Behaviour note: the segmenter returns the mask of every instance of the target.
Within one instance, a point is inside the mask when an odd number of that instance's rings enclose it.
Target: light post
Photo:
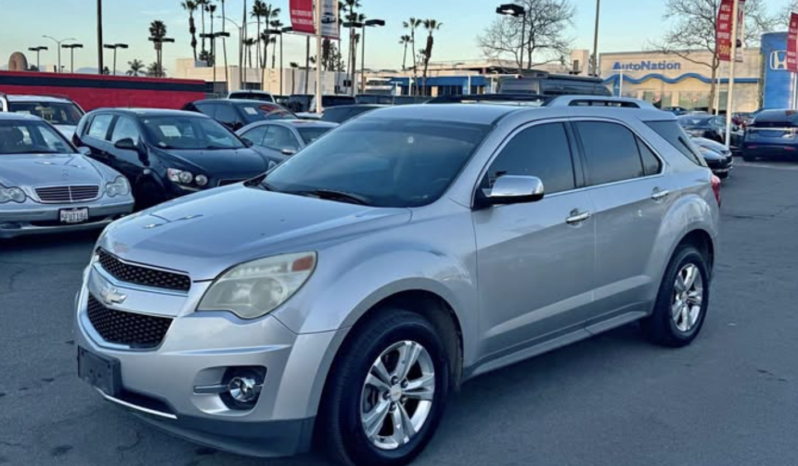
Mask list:
[[[365,21],[362,31],[363,36],[362,38],[363,42],[362,46],[361,65],[361,92],[365,93],[366,88],[365,67],[365,60],[366,38],[366,27],[382,27],[386,24],[385,20],[379,19],[371,19]]]
[[[283,35],[293,32],[293,28],[289,26],[281,28],[280,41],[280,95],[284,95],[283,77],[284,73],[283,66],[284,68],[283,55]]]
[[[496,8],[496,13],[503,15],[522,18],[521,43],[521,51],[519,63],[520,64],[519,68],[523,70],[523,65],[525,49],[525,36],[526,16],[527,12],[525,7],[515,4],[503,4]]]
[[[70,73],[73,74],[74,72],[74,49],[78,48],[80,49],[84,48],[82,44],[74,43],[76,44],[65,44],[61,46],[61,48],[68,49],[70,49]]]
[[[600,12],[600,0],[596,0],[596,11],[595,24],[594,35],[593,58],[592,62],[593,66],[593,75],[598,77],[599,73],[598,66],[599,66],[598,57],[598,40],[599,34]]]
[[[61,44],[64,42],[77,40],[74,38],[68,38],[59,40],[47,35],[41,37],[51,40],[57,44],[58,54],[57,72],[60,73],[61,71]]]
[[[246,23],[242,26],[230,18],[225,17],[224,19],[234,25],[239,30],[239,58],[240,80],[239,84],[242,91],[245,87],[246,80],[245,59],[244,41],[246,37],[246,27],[251,24],[258,24],[254,21]]]
[[[216,95],[216,70],[217,64],[216,59],[217,59],[215,51],[215,42],[217,38],[224,37],[230,37],[230,33],[226,32],[217,32],[213,33],[200,34],[200,37],[210,39],[211,43],[211,54],[213,61],[213,91]],[[227,87],[227,83],[225,83],[225,88]]]
[[[164,38],[154,37],[150,37],[147,39],[157,45],[157,63],[159,76],[157,77],[162,77],[163,73],[162,59],[163,43],[174,43],[176,39],[163,37]]]
[[[115,76],[117,73],[117,67],[116,69],[117,61],[117,49],[126,49],[129,47],[128,44],[120,43],[115,44],[104,44],[104,48],[113,50],[113,75]]]
[[[43,50],[48,50],[50,49],[46,46],[39,46],[35,47],[32,47],[28,48],[29,51],[36,52],[37,58],[37,71],[41,71],[40,64],[40,52]]]
[[[356,93],[356,87],[355,80],[357,79],[356,75],[356,71],[352,65],[352,63],[356,61],[356,53],[357,51],[355,47],[350,47],[353,49],[352,53],[353,57],[350,58],[348,66],[351,68],[351,77],[350,82],[351,94],[353,97]],[[363,28],[365,23],[358,22],[345,22],[341,25],[346,28]],[[357,34],[350,34],[350,37],[355,37]]]

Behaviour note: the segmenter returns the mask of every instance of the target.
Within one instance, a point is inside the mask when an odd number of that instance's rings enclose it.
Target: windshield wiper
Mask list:
[[[323,199],[350,203],[353,204],[369,206],[373,205],[373,201],[369,198],[358,194],[335,190],[325,189],[315,189],[317,190],[293,191],[285,191],[286,194],[291,194],[303,196],[311,196]]]

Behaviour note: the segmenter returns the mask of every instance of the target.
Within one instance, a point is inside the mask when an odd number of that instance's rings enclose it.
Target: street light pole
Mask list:
[[[70,73],[74,74],[74,49],[77,48],[83,48],[83,44],[65,44],[60,47],[66,49],[70,49]]]
[[[284,27],[281,29],[280,42],[280,94],[285,96],[284,91],[283,79],[284,73],[283,48],[283,35],[284,35],[293,31],[293,28],[289,26],[290,27]]]
[[[57,45],[58,53],[57,52],[58,57],[58,61],[57,66],[58,66],[57,71],[59,74],[61,71],[61,46],[62,42],[71,41],[77,40],[74,38],[70,38],[59,40],[58,40],[51,36],[45,35],[41,37],[54,41]]]
[[[43,50],[49,50],[49,48],[45,46],[39,46],[35,47],[31,47],[27,49],[30,51],[36,52],[37,56],[37,71],[41,71],[40,62],[40,52]]]
[[[158,71],[159,75],[164,75],[163,74],[162,58],[163,48],[163,43],[174,43],[176,39],[170,38],[165,38],[149,37],[148,40],[156,44],[159,44],[159,47],[157,56],[158,62],[157,61]],[[158,76],[159,77],[163,76]]]
[[[515,18],[522,17],[521,45],[519,64],[519,72],[523,70],[523,66],[525,50],[525,30],[527,15],[527,11],[525,7],[517,4],[503,4],[495,9],[497,14],[515,17]],[[530,60],[530,66],[531,64],[531,58]]]
[[[600,15],[600,0],[596,0],[596,8],[595,27],[594,34],[593,57],[592,63],[593,67],[593,76],[599,76],[598,64],[599,66],[598,57],[598,39],[599,35]]]
[[[226,32],[216,32],[214,33],[208,33],[199,35],[202,38],[206,38],[210,39],[211,43],[211,55],[213,58],[213,93],[216,94],[216,89],[217,75],[216,71],[217,67],[217,59],[215,51],[215,44],[217,38],[226,37],[230,37],[230,33]],[[225,89],[227,86],[227,82],[225,82]]]
[[[354,96],[357,92],[357,85],[356,66],[352,66],[355,64],[357,51],[356,47],[357,43],[355,46],[349,48],[352,50],[351,55],[348,66],[351,72],[350,87],[351,95]],[[345,22],[341,25],[346,28],[364,28],[364,23],[360,22]],[[358,34],[350,32],[350,38],[354,40]]]
[[[362,29],[363,39],[361,59],[361,93],[365,93],[366,88],[365,67],[365,60],[366,38],[366,27],[381,27],[386,25],[385,21],[380,19],[372,19],[364,22]]]
[[[129,47],[128,44],[120,43],[115,44],[106,44],[102,47],[113,50],[113,75],[117,74],[117,48],[126,49]]]

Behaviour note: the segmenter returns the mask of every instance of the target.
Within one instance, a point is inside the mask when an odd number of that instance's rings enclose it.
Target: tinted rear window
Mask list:
[[[766,111],[759,114],[751,124],[752,127],[769,128],[793,128],[798,127],[798,113],[789,110],[785,111],[781,110],[779,111]]]
[[[323,96],[322,99],[323,107],[330,107],[346,105],[351,105],[356,103],[356,99],[354,97],[338,96]]]
[[[304,127],[298,129],[299,133],[306,144],[310,144],[317,139],[327,132],[333,128],[327,127]]]
[[[690,160],[700,166],[707,166],[703,158],[695,147],[690,141],[689,137],[684,131],[680,125],[673,121],[654,121],[645,123],[648,126]]]

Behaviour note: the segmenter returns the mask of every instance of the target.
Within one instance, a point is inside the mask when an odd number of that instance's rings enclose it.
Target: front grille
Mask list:
[[[163,340],[171,324],[172,319],[145,315],[114,310],[107,308],[89,294],[87,312],[89,320],[97,333],[101,336],[103,340],[109,343],[124,345],[139,349],[150,349],[159,346]]]
[[[121,281],[144,286],[180,291],[189,291],[191,284],[190,277],[186,275],[177,273],[164,271],[130,264],[123,262],[114,256],[99,248],[99,262],[103,269],[115,278]]]
[[[45,187],[36,188],[35,191],[40,201],[44,203],[69,203],[87,201],[93,200],[97,198],[99,193],[99,186],[95,185],[87,185],[83,186],[67,186]]]
[[[220,180],[218,186],[225,186],[235,184],[240,182],[247,181],[244,179],[232,179],[228,180]]]

